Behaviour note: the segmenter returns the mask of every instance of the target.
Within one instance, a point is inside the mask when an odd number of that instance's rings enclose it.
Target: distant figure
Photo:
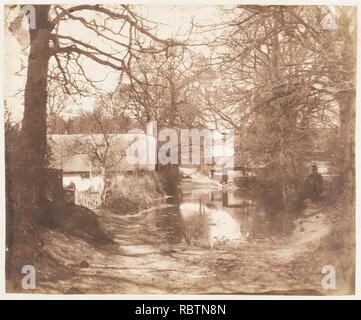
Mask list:
[[[306,197],[314,200],[317,199],[322,192],[323,190],[323,180],[322,176],[318,171],[317,165],[313,164],[311,168],[312,168],[312,171],[310,175],[306,178],[305,189]]]
[[[227,184],[228,182],[228,175],[227,168],[223,168],[222,171],[222,184]]]
[[[228,205],[228,192],[223,191],[222,194],[222,205],[223,207],[227,207]]]
[[[215,178],[214,177],[215,169],[213,165],[210,169],[211,179]]]

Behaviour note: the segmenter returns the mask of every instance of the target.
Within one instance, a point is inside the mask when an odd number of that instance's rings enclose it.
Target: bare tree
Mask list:
[[[165,52],[157,54],[148,55],[139,59],[133,71],[141,81],[136,82],[132,81],[129,85],[125,86],[119,88],[125,98],[128,102],[126,107],[133,118],[134,118],[144,127],[147,122],[152,121],[157,121],[159,127],[166,127],[179,128],[183,126],[194,127],[201,125],[204,121],[200,111],[198,98],[203,75],[207,72],[209,66],[202,57],[198,55],[186,48],[173,47]]]
[[[127,102],[127,109],[131,117],[136,120],[143,129],[149,121],[156,121],[158,130],[165,128],[179,129],[183,128],[206,127],[206,121],[200,106],[200,99],[202,80],[209,69],[209,65],[201,55],[195,53],[189,49],[184,47],[173,47],[164,52],[156,54],[148,55],[144,57],[143,61],[139,60],[136,66],[133,70],[141,81],[136,82],[132,81],[124,90],[124,86],[119,88],[124,94],[124,98]],[[166,186],[166,190],[170,193],[175,193],[179,178],[179,169],[178,165],[170,164],[166,166],[159,166],[157,163],[156,170],[160,171],[164,178]]]
[[[66,94],[87,94],[87,87],[96,85],[86,73],[83,63],[91,61],[122,73],[134,81],[139,81],[132,73],[133,58],[146,52],[160,52],[177,44],[173,41],[161,39],[154,35],[152,28],[146,20],[139,16],[134,8],[128,5],[34,5],[36,24],[35,29],[29,28],[29,50],[24,98],[24,113],[21,130],[23,151],[18,167],[17,184],[19,196],[17,210],[19,230],[25,229],[31,238],[24,237],[22,232],[18,233],[17,245],[31,249],[20,258],[22,264],[32,256],[37,245],[34,228],[29,227],[34,219],[44,214],[44,194],[47,141],[46,136],[48,88],[49,81],[56,81]],[[75,29],[92,36],[102,43],[101,45],[94,44],[80,40],[83,35],[64,32],[66,24],[78,24]],[[11,6],[10,10],[20,10],[20,7]]]
[[[213,110],[222,121],[236,128],[247,139],[242,139],[245,148],[252,153],[255,159],[264,163],[275,162],[283,190],[283,199],[286,204],[287,195],[295,170],[295,162],[299,154],[303,152],[305,143],[309,142],[310,129],[337,125],[338,107],[342,104],[339,99],[340,87],[346,86],[354,88],[347,79],[339,79],[343,72],[337,65],[337,56],[329,46],[336,40],[338,32],[338,23],[329,25],[325,21],[332,16],[332,12],[325,6],[237,6],[229,11],[231,19],[226,23],[224,33],[216,39],[215,43],[221,50],[215,63],[219,65],[224,84],[221,97],[208,102],[209,108]]]
[[[104,109],[98,107],[95,111],[90,114],[90,120],[88,117],[87,125],[96,129],[95,132],[74,135],[75,138],[69,144],[65,146],[65,153],[71,156],[77,154],[85,155],[89,158],[90,162],[94,167],[94,171],[100,170],[100,175],[104,183],[102,187],[102,199],[104,203],[108,187],[108,182],[111,177],[120,173],[122,162],[126,155],[126,150],[135,140],[128,141],[116,131],[112,130],[115,126],[115,129],[119,123],[114,123],[109,125],[109,120],[106,116]]]

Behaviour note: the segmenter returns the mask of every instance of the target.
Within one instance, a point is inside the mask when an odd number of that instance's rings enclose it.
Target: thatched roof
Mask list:
[[[129,171],[137,169],[143,169],[154,170],[154,165],[143,165],[137,166],[128,162],[125,155],[128,147],[138,140],[147,139],[146,135],[138,134],[110,134],[106,136],[102,134],[55,134],[53,135],[48,135],[48,143],[51,152],[50,161],[50,167],[63,170],[65,172],[70,173],[93,172],[100,171],[100,162],[98,156],[102,157],[107,156],[106,164],[109,170],[116,171]]]

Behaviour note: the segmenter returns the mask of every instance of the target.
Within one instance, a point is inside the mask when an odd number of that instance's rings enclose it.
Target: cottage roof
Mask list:
[[[72,173],[77,173],[93,171],[93,172],[100,171],[100,162],[96,154],[102,156],[106,153],[108,158],[107,163],[111,170],[135,170],[136,166],[128,162],[125,155],[128,147],[137,140],[146,138],[145,134],[110,134],[106,136],[102,134],[54,134],[48,136],[48,143],[51,153],[49,166],[57,169],[61,169],[65,172]],[[144,165],[137,168],[153,170],[154,166],[148,166]]]

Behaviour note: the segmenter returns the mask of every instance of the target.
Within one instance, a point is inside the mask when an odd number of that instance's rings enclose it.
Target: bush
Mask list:
[[[125,214],[130,213],[134,213],[140,210],[150,208],[156,203],[156,199],[162,198],[164,196],[163,185],[161,178],[157,173],[151,173],[148,172],[144,173],[139,173],[132,175],[126,176],[121,181],[117,180],[113,182],[107,194],[103,207],[115,210],[119,213]]]

